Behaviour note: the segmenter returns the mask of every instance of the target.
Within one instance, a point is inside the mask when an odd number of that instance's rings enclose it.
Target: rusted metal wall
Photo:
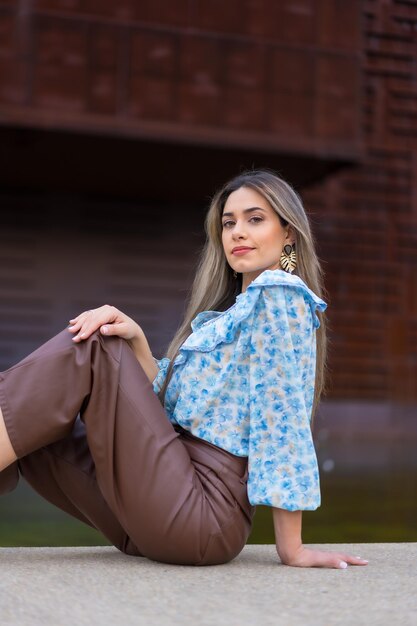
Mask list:
[[[0,50],[2,57],[0,99],[3,122],[148,137],[226,146],[236,146],[320,155],[325,153],[335,158],[357,158],[361,148],[359,51],[360,31],[360,0],[279,0],[208,0],[144,1],[10,0],[0,2]]]
[[[326,280],[331,302],[329,313],[332,329],[330,398],[356,398],[405,404],[417,401],[417,87],[416,58],[417,28],[417,2],[397,0],[367,0],[363,5],[363,23],[364,41],[362,69],[365,92],[362,114],[366,155],[360,166],[332,176],[327,181],[304,193],[306,203],[318,216],[321,255],[325,262]]]

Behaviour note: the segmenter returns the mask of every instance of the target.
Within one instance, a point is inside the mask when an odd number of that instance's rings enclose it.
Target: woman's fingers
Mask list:
[[[367,565],[368,561],[359,557],[348,555],[344,553],[330,552],[318,550],[314,550],[303,547],[303,549],[296,554],[297,555],[286,564],[301,567],[322,567],[340,569],[346,569],[350,565]]]
[[[83,320],[82,318],[76,322],[69,322],[68,330],[72,333],[78,332],[81,328],[83,324]]]
[[[69,320],[69,324],[73,326],[82,323],[87,317],[93,313],[94,313],[94,310],[89,310],[79,314],[78,316]]]
[[[90,310],[83,312],[74,318],[70,319],[69,322],[70,324],[74,324],[80,321],[86,317],[88,315],[94,312],[94,310]]]
[[[110,336],[112,335],[116,335],[124,338],[126,334],[126,323],[121,322],[119,323],[105,324],[100,327],[100,332],[104,335]]]
[[[356,556],[344,555],[344,561],[348,563],[350,565],[364,565],[368,564],[369,561],[358,556]]]
[[[140,328],[137,323],[114,307],[109,305],[105,305],[99,308],[84,312],[69,321],[70,326],[68,328],[69,332],[74,333],[73,342],[79,342],[86,339],[94,332],[98,330],[104,335],[116,335],[125,339],[129,340],[140,334]]]
[[[359,557],[356,557],[341,553],[320,552],[320,566],[335,568],[340,569],[346,569],[350,565],[367,565],[368,561]]]
[[[350,565],[367,565],[368,561],[359,557],[356,557],[341,553],[320,552],[319,561],[318,565],[321,566],[334,568],[341,569],[346,569]]]
[[[79,340],[80,332],[84,332],[84,327],[85,323],[88,318],[93,312],[92,310],[88,311],[82,313],[75,318],[69,321],[70,327],[69,325],[68,330],[72,333],[78,333],[78,336],[73,338],[73,340]]]
[[[310,563],[310,566],[317,567],[323,567],[340,569],[344,569],[348,566],[346,561],[343,555],[329,552],[319,551],[312,551]]]
[[[73,342],[78,342],[86,339],[94,332],[104,325],[113,323],[117,318],[118,311],[115,308],[108,305],[102,306],[102,307],[84,312],[69,322],[71,325],[68,329],[71,333],[76,333],[73,338]]]

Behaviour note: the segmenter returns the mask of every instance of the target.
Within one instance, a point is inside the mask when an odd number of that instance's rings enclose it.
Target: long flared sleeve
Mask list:
[[[166,357],[157,360],[154,356],[154,361],[158,368],[158,372],[152,383],[154,392],[158,394],[162,387],[165,381],[167,374],[168,367],[170,363],[170,359]]]
[[[315,510],[320,504],[320,489],[318,465],[310,425],[314,391],[316,355],[316,329],[320,324],[315,308],[326,309],[326,303],[296,285],[269,285],[261,287],[255,309],[250,343],[249,374],[250,397],[249,402],[250,418],[248,462],[249,466],[248,495],[251,503],[276,507],[288,510]]]

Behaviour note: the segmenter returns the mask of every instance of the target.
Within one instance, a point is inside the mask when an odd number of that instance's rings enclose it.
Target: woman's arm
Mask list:
[[[311,413],[314,395],[316,339],[315,330],[318,326],[318,319],[315,312],[324,302],[318,299],[312,307],[311,294],[306,293],[299,284],[277,282],[272,272],[264,272],[265,281],[258,294],[254,291],[256,280],[248,288],[249,295],[253,292],[257,298],[253,313],[249,361],[250,424],[248,465],[249,469],[248,486],[248,496],[251,504],[272,507],[277,552],[283,563],[290,566],[346,568],[347,564],[366,565],[365,560],[342,553],[313,550],[304,546],[302,540],[302,510],[316,510],[320,503],[319,469],[311,429]]]
[[[154,359],[145,335],[141,327],[132,319],[114,307],[109,305],[104,306],[85,312],[70,320],[69,332],[74,333],[73,342],[79,342],[85,340],[96,330],[100,330],[100,333],[106,336],[116,335],[126,340],[130,345],[149,380],[153,382],[158,372],[158,368]]]
[[[299,551],[302,546],[301,530],[302,526],[302,511],[288,511],[283,509],[272,507],[275,538],[277,552],[282,562],[286,564],[291,564],[291,560],[295,554]]]
[[[333,568],[344,569],[349,565],[366,565],[369,561],[343,553],[322,551],[308,548],[303,545],[301,536],[302,524],[302,510],[292,511],[272,507],[273,520],[277,551],[282,563],[286,565],[301,567],[326,567]]]
[[[150,382],[153,382],[159,371],[145,335],[141,327],[137,324],[138,330],[137,335],[134,336],[129,342],[136,357],[146,374]]]

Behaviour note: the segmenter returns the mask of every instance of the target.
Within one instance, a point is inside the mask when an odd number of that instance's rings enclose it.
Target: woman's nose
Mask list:
[[[246,236],[245,230],[243,225],[242,225],[237,222],[234,227],[233,229],[233,233],[232,234],[233,238],[245,238]]]

